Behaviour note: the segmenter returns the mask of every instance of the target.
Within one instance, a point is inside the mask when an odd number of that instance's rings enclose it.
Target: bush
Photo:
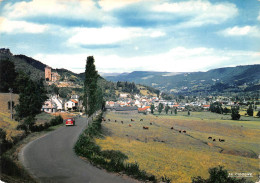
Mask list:
[[[6,133],[1,127],[0,129],[0,155],[1,155],[6,151],[12,147],[12,143],[8,142],[6,139]]]
[[[162,182],[171,183],[171,179],[166,176],[165,174],[162,178],[161,176],[161,180]]]
[[[52,126],[58,125],[63,123],[63,119],[60,115],[58,116],[53,119],[51,119],[50,124]]]

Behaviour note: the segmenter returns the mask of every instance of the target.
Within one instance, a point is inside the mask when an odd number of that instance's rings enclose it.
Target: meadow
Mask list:
[[[105,137],[95,139],[96,143],[104,150],[119,150],[128,156],[127,162],[132,163],[137,162],[141,169],[156,176],[158,180],[164,176],[168,177],[174,182],[191,182],[191,178],[197,176],[208,177],[208,169],[220,165],[224,166],[230,173],[253,173],[253,178],[248,178],[251,180],[257,180],[259,169],[259,162],[258,155],[260,148],[259,136],[260,132],[259,118],[244,118],[238,121],[234,121],[230,120],[230,116],[211,113],[209,112],[192,112],[190,116],[183,112],[176,115],[157,114],[153,115],[145,115],[132,112],[109,112],[104,115],[106,120],[102,124],[102,129]],[[221,143],[219,139],[225,140]],[[148,127],[148,129],[143,129],[143,127]],[[207,138],[212,136],[212,140]]]

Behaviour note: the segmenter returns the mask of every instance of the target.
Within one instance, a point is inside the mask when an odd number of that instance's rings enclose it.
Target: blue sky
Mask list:
[[[24,54],[34,58],[54,68],[65,68],[78,73],[84,71],[87,56],[91,55],[95,57],[98,72],[129,72],[138,70],[151,71],[185,72],[200,71],[206,71],[214,68],[253,64],[260,64],[260,0],[146,0],[40,0],[0,0],[0,47],[9,48],[15,54]]]

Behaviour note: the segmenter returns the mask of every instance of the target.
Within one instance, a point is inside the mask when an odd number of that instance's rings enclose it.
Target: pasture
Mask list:
[[[143,170],[154,175],[159,179],[163,176],[167,176],[174,182],[191,182],[191,177],[200,176],[208,178],[208,168],[214,167],[221,165],[231,173],[253,173],[253,177],[249,180],[257,180],[259,169],[259,163],[258,154],[260,150],[259,133],[260,135],[260,121],[253,121],[254,117],[247,120],[234,121],[230,120],[224,115],[218,115],[208,112],[192,112],[190,116],[178,114],[177,116],[173,115],[145,115],[132,112],[109,112],[104,116],[106,120],[102,122],[102,129],[104,134],[104,138],[97,138],[96,143],[104,150],[119,150],[128,156],[128,162],[137,162]]]

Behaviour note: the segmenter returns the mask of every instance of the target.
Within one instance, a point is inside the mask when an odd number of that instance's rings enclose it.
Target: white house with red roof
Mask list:
[[[64,107],[65,111],[72,110],[76,110],[78,106],[78,101],[74,100],[75,99],[71,99],[65,103]]]

